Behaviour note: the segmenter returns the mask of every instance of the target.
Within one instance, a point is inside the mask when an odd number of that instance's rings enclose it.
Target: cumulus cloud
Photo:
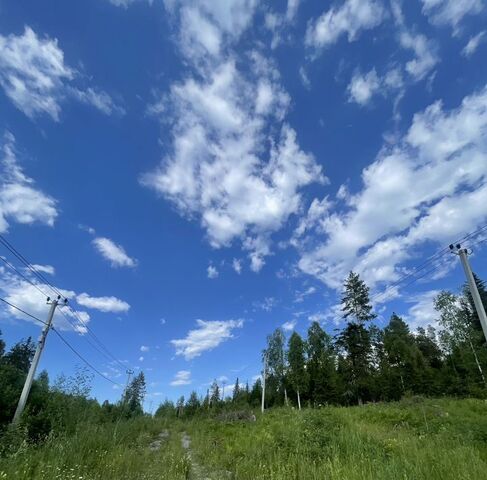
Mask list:
[[[381,24],[385,17],[385,10],[381,2],[374,0],[347,0],[339,6],[333,7],[325,12],[317,19],[309,23],[307,28],[305,41],[307,46],[317,48],[327,47],[338,41],[341,36],[345,34],[348,36],[348,41],[351,42],[357,39],[362,30],[369,30],[374,28]]]
[[[209,265],[207,269],[207,277],[211,279],[214,279],[218,277],[219,275],[217,268],[212,265]]]
[[[206,321],[199,319],[196,321],[197,328],[189,331],[186,337],[182,339],[175,339],[170,341],[176,350],[176,355],[182,355],[186,360],[190,360],[199,356],[206,351],[212,350],[218,346],[223,342],[229,339],[233,338],[232,331],[243,326],[243,320],[215,321]]]
[[[181,214],[189,217],[198,216],[212,246],[218,248],[229,245],[236,239],[240,240],[244,249],[249,251],[252,269],[257,272],[264,263],[264,257],[270,253],[270,235],[281,228],[292,214],[297,213],[301,204],[301,188],[313,182],[323,180],[321,169],[310,154],[303,152],[298,145],[296,133],[289,125],[282,125],[278,139],[267,138],[267,121],[281,119],[288,105],[288,97],[277,82],[278,72],[261,57],[254,54],[254,72],[262,72],[254,82],[240,73],[234,60],[226,61],[213,70],[203,81],[191,78],[171,88],[171,102],[176,120],[172,153],[164,159],[158,168],[142,177],[142,184],[152,188],[176,205]],[[267,151],[263,151],[265,144],[271,145]]]
[[[372,69],[371,71],[364,75],[358,72],[354,74],[348,87],[349,101],[357,103],[362,106],[368,104],[373,95],[380,89],[380,82],[375,69]]]
[[[468,58],[474,54],[480,45],[484,40],[486,35],[486,31],[483,31],[470,38],[468,42],[465,46],[462,51],[462,55]]]
[[[109,261],[112,267],[125,267],[134,268],[137,264],[137,260],[128,256],[124,249],[121,245],[117,244],[110,239],[105,237],[96,237],[92,242],[97,251],[102,255],[102,257]]]
[[[232,262],[232,267],[236,273],[240,274],[242,270],[242,263],[240,259],[238,259],[234,258]]]
[[[55,273],[55,269],[53,266],[49,265],[43,265],[33,264],[32,267],[39,272],[44,273],[46,273],[50,275],[54,275]]]
[[[82,293],[76,296],[76,302],[81,305],[87,308],[94,309],[104,312],[110,312],[117,313],[126,312],[130,309],[130,305],[128,303],[113,296],[98,297],[94,297],[90,296],[86,293]]]
[[[174,378],[169,385],[174,386],[180,386],[187,385],[191,384],[191,372],[187,370],[181,370],[176,373]]]
[[[0,35],[0,84],[8,97],[18,109],[30,118],[34,118],[41,114],[47,114],[55,121],[59,120],[62,102],[67,98],[74,98],[93,106],[102,112],[108,114],[115,112],[124,113],[115,104],[107,93],[93,88],[84,89],[77,87],[75,83],[80,77],[79,72],[65,64],[64,53],[58,45],[57,39],[39,37],[30,27],[26,26],[22,35],[16,35],[12,34],[7,36]]]
[[[480,13],[484,7],[484,4],[482,0],[422,0],[423,6],[423,11],[428,17],[431,22],[438,25],[451,25],[455,30],[463,18],[468,15],[472,15]]]
[[[362,171],[363,187],[357,194],[351,195],[343,210],[323,210],[322,216],[310,211],[305,221],[306,229],[300,228],[295,243],[303,252],[299,263],[301,270],[315,276],[332,288],[339,288],[347,272],[352,269],[361,273],[371,286],[397,280],[401,272],[400,265],[410,258],[418,245],[427,241],[443,243],[453,240],[474,229],[486,220],[487,188],[487,140],[484,133],[487,127],[487,87],[465,98],[459,107],[446,112],[439,101],[414,116],[409,132],[397,144],[384,147],[375,161]],[[313,231],[317,238],[307,240],[304,231]]]
[[[283,324],[282,327],[283,330],[288,332],[294,330],[297,323],[297,320],[293,319],[293,320],[288,321]]]
[[[420,327],[425,328],[430,325],[434,327],[438,327],[438,313],[434,307],[434,299],[440,292],[437,290],[432,290],[417,294],[407,299],[407,303],[412,304],[404,318],[404,319],[413,331]]]
[[[140,351],[143,352],[148,352],[150,349],[150,347],[143,345],[140,347]]]
[[[14,136],[10,132],[6,132],[3,137],[0,165],[0,232],[5,232],[8,228],[9,222],[13,221],[23,224],[39,223],[52,227],[58,215],[57,202],[52,198],[35,187],[33,180],[24,173],[18,162]]]
[[[50,293],[50,286],[37,282],[32,278],[33,285],[17,276],[12,272],[3,267],[0,267],[0,289],[3,299],[45,322],[50,307],[46,301],[46,294]],[[56,310],[53,321],[53,325],[61,330],[74,330],[81,334],[87,333],[86,325],[90,320],[90,315],[84,311],[79,311],[78,314],[82,321],[81,323],[76,315],[69,309],[60,305]],[[40,325],[37,321],[14,308],[3,304],[0,310],[1,317],[9,317],[34,323]],[[65,298],[71,299],[75,298],[75,292],[69,290],[57,288]]]

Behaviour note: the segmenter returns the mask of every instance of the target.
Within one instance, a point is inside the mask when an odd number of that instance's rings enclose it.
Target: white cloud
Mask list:
[[[306,34],[306,45],[317,48],[321,48],[329,46],[337,41],[341,35],[347,34],[349,43],[356,40],[362,30],[369,30],[379,25],[385,17],[385,11],[381,2],[374,0],[346,0],[343,4],[338,7],[334,7],[323,13],[317,20],[309,22]]]
[[[143,352],[148,352],[150,349],[150,347],[143,345],[140,347],[140,351]]]
[[[43,293],[50,294],[50,287],[41,283],[36,282],[34,278],[30,279],[35,286],[20,278],[5,268],[0,266],[0,290],[3,296],[7,301],[43,321],[45,321],[50,307],[46,302],[46,297]],[[82,324],[76,316],[71,310],[60,305],[56,310],[53,321],[54,326],[61,330],[74,330],[82,335],[87,332],[86,326]],[[7,313],[9,317],[27,321],[40,325],[37,321],[12,307],[3,305],[0,309],[1,314],[4,318]],[[59,288],[58,289],[65,298],[71,299],[75,297],[75,292]],[[78,315],[85,324],[89,323],[90,319],[89,314],[83,311],[79,311]]]
[[[339,288],[347,272],[352,269],[361,273],[371,286],[396,280],[402,271],[397,267],[412,256],[418,245],[426,241],[445,243],[474,229],[487,219],[487,161],[487,138],[484,133],[487,128],[487,87],[465,98],[459,108],[444,112],[441,102],[436,102],[421,113],[415,115],[408,134],[395,145],[385,146],[374,162],[362,172],[363,189],[348,199],[347,208],[336,211],[325,210],[308,222],[306,230],[298,226],[299,233],[314,231],[316,238],[295,235],[295,244],[303,252],[298,266],[305,272],[315,276],[332,288]]]
[[[437,289],[421,293],[408,298],[406,302],[414,304],[408,309],[408,312],[404,319],[413,331],[420,327],[425,328],[430,325],[434,327],[438,327],[438,313],[434,307],[434,298],[440,293]]]
[[[209,265],[207,269],[207,274],[208,278],[213,279],[217,278],[219,275],[217,268],[212,265]]]
[[[465,16],[480,13],[484,7],[483,0],[422,0],[423,6],[423,11],[428,17],[432,23],[439,25],[450,25],[455,29],[457,29],[458,25]]]
[[[84,307],[98,310],[102,312],[114,312],[112,313],[126,312],[130,309],[130,305],[128,303],[113,296],[98,297],[94,297],[90,296],[86,293],[82,293],[76,296],[76,302]]]
[[[468,42],[462,51],[462,55],[463,55],[468,58],[474,54],[480,45],[484,40],[485,39],[486,31],[483,31],[470,38]]]
[[[44,273],[46,273],[50,275],[54,275],[55,273],[55,269],[53,266],[49,265],[43,265],[33,264],[32,267],[39,272]]]
[[[292,331],[294,330],[297,323],[297,320],[294,319],[286,322],[282,325],[282,329],[285,331]]]
[[[138,362],[143,362],[144,360],[144,356],[140,356],[138,360],[140,361]]]
[[[269,312],[278,304],[277,299],[273,297],[265,297],[263,301],[258,301],[253,303],[253,307]]]
[[[241,240],[244,249],[249,251],[252,269],[257,272],[263,265],[265,256],[270,254],[270,235],[281,228],[292,214],[298,212],[301,204],[300,189],[313,182],[322,180],[321,170],[312,156],[302,151],[298,145],[295,131],[285,123],[281,128],[279,138],[267,138],[267,121],[281,119],[290,100],[277,81],[278,71],[259,55],[253,53],[253,72],[259,78],[248,79],[238,70],[233,60],[224,62],[209,73],[205,81],[189,78],[182,83],[172,85],[171,102],[175,119],[173,152],[163,160],[158,169],[143,176],[142,183],[154,189],[174,203],[182,215],[191,216],[197,214],[212,246],[218,248],[229,245],[236,239]]]
[[[131,5],[135,3],[141,1],[145,1],[143,0],[108,0],[109,2],[115,6],[120,7],[127,8]],[[144,0],[147,1],[151,5],[153,0]]]
[[[240,259],[238,259],[234,258],[232,262],[232,267],[236,273],[240,274],[242,270],[242,263]]]
[[[170,385],[173,386],[180,386],[187,385],[191,384],[191,372],[187,370],[182,370],[177,372],[175,376],[173,381],[171,381]]]
[[[380,89],[380,82],[375,69],[372,69],[371,71],[364,75],[358,72],[354,74],[348,87],[349,97],[349,101],[357,103],[362,106],[368,104],[373,95]]]
[[[189,331],[186,337],[182,339],[170,340],[176,350],[176,355],[182,355],[186,360],[190,360],[199,356],[206,351],[212,350],[225,341],[233,337],[232,330],[243,327],[243,320],[215,321],[206,321],[200,319],[196,320],[197,328]]]
[[[25,175],[18,163],[15,145],[15,138],[10,132],[6,132],[3,137],[3,143],[1,152],[2,156],[0,163],[0,232],[4,232],[8,229],[9,221],[13,221],[23,224],[39,223],[44,225],[53,226],[58,214],[56,201],[49,196],[34,187],[34,181]]]
[[[293,21],[296,16],[299,7],[300,1],[301,0],[288,0],[287,4],[286,15],[286,19],[289,21]]]
[[[92,242],[96,249],[105,259],[109,261],[112,267],[127,267],[132,268],[137,265],[137,261],[133,258],[129,257],[122,246],[115,243],[111,240],[105,237],[96,237]]]
[[[437,51],[436,45],[433,41],[429,40],[423,34],[414,34],[405,30],[399,36],[400,43],[403,48],[413,51],[416,57],[405,64],[406,71],[417,81],[421,80],[432,71],[439,61],[436,51]]]
[[[420,81],[430,74],[439,61],[436,43],[422,34],[418,34],[407,28],[402,10],[402,6],[400,0],[391,0],[391,9],[395,23],[398,28],[398,38],[400,46],[405,49],[413,52],[415,57],[406,63],[405,68],[406,72],[411,76],[414,81]]]
[[[44,39],[38,36],[30,27],[26,26],[22,35],[0,35],[0,83],[6,94],[16,107],[30,118],[34,118],[40,114],[47,114],[57,121],[61,111],[61,103],[68,97],[72,97],[92,105],[104,113],[109,114],[116,110],[115,105],[107,93],[90,88],[83,90],[73,86],[73,82],[79,77],[78,72],[65,64],[63,51],[59,48],[57,40],[48,37]]]
[[[311,82],[309,79],[309,77],[304,67],[302,65],[299,69],[299,74],[301,82],[305,88],[309,90],[311,87]]]
[[[297,303],[302,303],[307,296],[313,295],[317,291],[316,287],[311,286],[305,290],[300,292],[299,291],[295,293],[295,298],[294,302]]]

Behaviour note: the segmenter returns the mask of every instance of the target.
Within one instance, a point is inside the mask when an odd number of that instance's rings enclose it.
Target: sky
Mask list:
[[[331,335],[344,325],[339,309],[341,286],[350,269],[359,273],[370,288],[378,325],[383,326],[394,310],[414,328],[436,323],[432,299],[442,288],[458,291],[465,279],[456,255],[439,255],[420,271],[414,270],[436,252],[487,223],[487,7],[484,0],[295,0],[264,2],[253,0],[44,0],[0,0],[0,231],[74,307],[58,307],[54,320],[55,328],[86,359],[113,383],[95,374],[92,395],[116,402],[127,378],[123,367],[145,372],[148,386],[146,409],[152,409],[165,398],[175,399],[194,390],[203,395],[215,377],[230,390],[235,378],[252,383],[259,374],[266,336],[278,327],[305,335],[311,321],[319,321]],[[3,299],[45,320],[47,284],[39,281],[1,245],[0,255],[26,276],[22,279],[3,262],[0,266],[0,293]],[[70,376],[81,362],[56,335],[50,334],[40,365],[54,380],[61,372]],[[0,311],[0,329],[9,346],[28,335],[37,338],[41,325],[5,304]],[[466,241],[474,270],[486,279],[484,232],[480,231]],[[103,356],[90,332],[110,351]]]

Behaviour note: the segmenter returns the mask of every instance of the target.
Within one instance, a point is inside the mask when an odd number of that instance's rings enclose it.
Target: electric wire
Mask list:
[[[28,261],[24,255],[15,248],[4,236],[0,234],[0,243],[33,273],[37,279],[47,286],[57,295],[63,298],[66,298],[53,284]],[[73,315],[89,334],[106,353],[107,354],[102,354],[109,357],[110,361],[114,361],[124,369],[126,369],[128,365],[125,365],[113,355],[81,317],[79,313],[68,303],[68,307],[71,311]],[[46,297],[48,297],[44,291],[39,288],[39,286],[23,274],[5,259],[0,256],[0,257],[9,267]],[[63,313],[66,319],[68,317]],[[73,326],[75,331],[76,331],[76,327]]]
[[[100,376],[106,380],[114,384],[120,386],[124,386],[119,383],[111,379],[102,373],[80,354],[61,334],[57,329],[52,326],[50,328],[75,355],[79,358],[91,369]],[[47,326],[47,323],[10,302],[0,297],[0,301],[2,301],[9,306],[15,309],[33,319]]]
[[[35,316],[29,313],[17,306],[11,303],[5,299],[0,297],[0,301],[4,302],[4,303],[29,317],[45,325],[47,325],[47,323]]]
[[[65,345],[79,358],[90,368],[101,377],[115,385],[123,387],[123,385],[111,379],[105,375],[97,369],[87,360],[62,336],[58,330],[52,327],[52,329]]]

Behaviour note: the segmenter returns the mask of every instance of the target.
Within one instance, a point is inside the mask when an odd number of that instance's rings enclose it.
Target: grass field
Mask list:
[[[87,426],[71,438],[52,438],[40,447],[25,446],[11,456],[0,460],[0,479],[67,479],[90,480],[173,479],[198,478],[252,480],[317,479],[350,480],[359,479],[470,480],[487,478],[487,404],[484,400],[412,399],[390,404],[374,404],[350,408],[330,407],[314,410],[275,409],[257,417],[257,422],[228,422],[207,418],[180,421],[144,418],[120,424],[115,431],[115,425]],[[165,429],[169,434],[158,449],[150,449],[151,442]],[[184,431],[191,440],[189,448],[180,441]]]

